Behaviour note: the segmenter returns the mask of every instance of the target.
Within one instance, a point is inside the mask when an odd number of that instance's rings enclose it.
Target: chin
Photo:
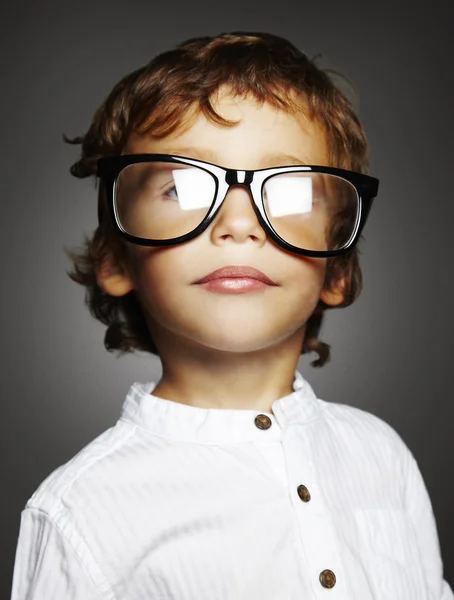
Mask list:
[[[211,336],[204,338],[193,339],[200,346],[215,351],[242,354],[247,353],[259,352],[282,344],[292,336],[292,333],[281,333],[271,334],[267,336],[261,332],[261,335],[232,335],[232,330],[224,336]]]

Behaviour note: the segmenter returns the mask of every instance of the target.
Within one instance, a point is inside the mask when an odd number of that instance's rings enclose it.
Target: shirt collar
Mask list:
[[[131,423],[157,436],[176,441],[189,442],[204,444],[228,444],[252,441],[263,442],[279,441],[284,430],[291,424],[304,424],[317,418],[319,414],[319,404],[313,389],[300,373],[296,370],[293,385],[293,392],[272,402],[272,413],[246,409],[232,409],[204,408],[187,405],[155,396],[151,393],[157,383],[152,382],[136,382],[131,385],[122,408],[120,419]],[[259,418],[262,427],[258,426],[256,418],[259,414],[269,418]]]

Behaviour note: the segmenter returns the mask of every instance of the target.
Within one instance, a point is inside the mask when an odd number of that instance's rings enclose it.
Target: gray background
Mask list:
[[[21,510],[40,482],[101,432],[115,423],[131,382],[157,379],[160,368],[157,359],[143,354],[118,358],[103,348],[104,326],[93,319],[84,305],[84,289],[71,281],[65,272],[71,266],[62,248],[78,246],[96,225],[96,196],[93,183],[72,178],[67,171],[80,149],[62,143],[62,133],[73,136],[86,131],[94,111],[120,77],[149,61],[152,56],[187,38],[235,30],[269,31],[288,38],[310,56],[322,52],[324,67],[337,69],[355,82],[360,92],[360,115],[372,147],[371,173],[382,180],[361,244],[364,290],[359,300],[350,308],[328,313],[322,339],[332,344],[332,362],[318,371],[308,365],[312,356],[301,360],[300,368],[322,399],[358,406],[383,418],[397,430],[416,457],[430,493],[438,525],[446,578],[454,586],[454,538],[452,464],[454,458],[452,372],[453,311],[452,225],[453,123],[452,11],[448,0],[417,4],[350,2],[238,2],[218,3],[170,2],[162,3],[111,0],[107,2],[43,2],[10,6],[2,15],[1,94],[2,144],[1,178],[2,308],[2,418],[1,422],[2,548],[0,597],[8,598]]]

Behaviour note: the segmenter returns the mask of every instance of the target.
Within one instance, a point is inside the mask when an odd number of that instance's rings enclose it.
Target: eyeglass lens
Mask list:
[[[131,235],[156,241],[172,239],[190,233],[204,220],[214,202],[216,193],[216,182],[213,175],[201,168],[190,165],[166,162],[145,162],[129,165],[120,172],[115,187],[115,209],[118,221],[122,229]],[[359,200],[355,187],[348,181],[336,175],[306,171],[296,171],[273,175],[266,180],[262,188],[262,196],[265,213],[273,229],[283,240],[296,247],[307,250],[335,250],[341,248],[349,241],[356,226],[359,209]]]

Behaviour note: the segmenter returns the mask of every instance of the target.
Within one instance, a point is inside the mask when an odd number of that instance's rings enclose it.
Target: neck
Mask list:
[[[298,331],[290,338],[270,347],[250,352],[231,352],[191,345],[187,346],[178,339],[178,343],[168,338],[159,341],[158,347],[164,374],[151,394],[159,397],[203,408],[240,409],[248,409],[272,413],[271,406],[274,401],[293,392],[293,379],[303,341],[304,331]]]

